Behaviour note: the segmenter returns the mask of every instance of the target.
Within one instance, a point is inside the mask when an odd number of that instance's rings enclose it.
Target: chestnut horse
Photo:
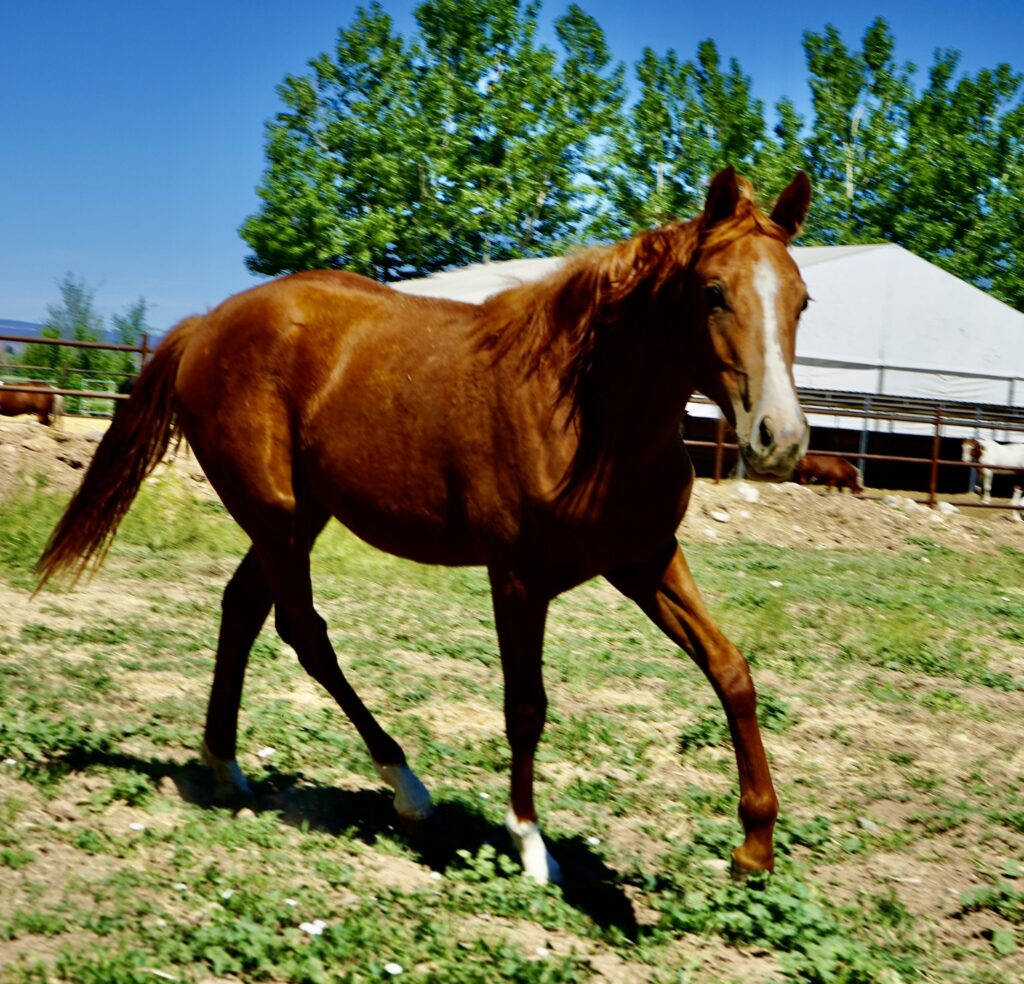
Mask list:
[[[849,488],[853,494],[859,495],[863,493],[861,474],[857,468],[844,458],[838,456],[810,453],[804,455],[798,463],[795,470],[800,485],[822,483],[829,491],[834,488],[841,492],[842,488]]]
[[[743,842],[732,855],[738,872],[771,869],[777,803],[755,715],[755,692],[746,662],[712,622],[675,538],[694,480],[680,428],[688,398],[698,389],[717,402],[737,433],[749,471],[764,478],[786,478],[806,449],[808,430],[791,378],[796,326],[808,294],[786,244],[805,220],[811,185],[801,172],[782,193],[769,218],[755,207],[748,184],[729,167],[714,176],[700,217],[644,233],[617,245],[582,252],[546,279],[507,290],[478,305],[405,295],[359,276],[333,271],[299,273],[253,288],[176,327],[142,371],[39,561],[40,586],[64,568],[80,573],[101,559],[141,483],[178,432],[186,437],[213,486],[253,544],[226,588],[202,753],[221,791],[249,791],[235,758],[237,717],[249,649],[274,605],[277,631],[353,722],[405,820],[421,820],[433,810],[430,795],[342,672],[312,597],[309,554],[313,542],[331,515],[376,547],[423,563],[487,566],[505,685],[504,709],[512,759],[508,827],[529,876],[543,883],[561,877],[539,831],[533,793],[534,754],[545,723],[542,647],[547,608],[555,595],[602,574],[696,660],[725,706],[738,764]]]
[[[46,425],[59,425],[64,405],[64,397],[51,391],[54,389],[49,382],[38,380],[12,380],[7,383],[0,381],[0,416],[15,416],[23,414],[36,414],[39,423]],[[20,387],[31,389],[31,393],[24,391]]]

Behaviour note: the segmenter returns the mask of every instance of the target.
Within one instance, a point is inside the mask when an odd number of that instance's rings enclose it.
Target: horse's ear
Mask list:
[[[741,191],[734,168],[730,165],[717,172],[712,180],[709,187],[704,210],[704,227],[709,228],[733,216],[741,196]]]
[[[805,220],[811,200],[811,187],[809,179],[804,172],[798,171],[793,179],[780,195],[771,213],[771,219],[786,231],[790,239],[798,234]]]

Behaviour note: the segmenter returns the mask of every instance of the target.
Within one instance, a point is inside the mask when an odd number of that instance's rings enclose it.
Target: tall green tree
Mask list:
[[[828,24],[823,33],[805,32],[804,43],[814,115],[807,141],[806,159],[816,196],[807,231],[807,240],[829,243],[855,243],[889,238],[894,220],[902,205],[898,197],[898,178],[913,95],[911,77],[915,68],[910,64],[897,65],[893,57],[895,42],[886,21],[879,17],[867,28],[859,51],[848,50],[837,28]]]
[[[894,239],[957,275],[985,286],[997,281],[1003,291],[1018,274],[1005,267],[1003,249],[1015,239],[1011,224],[1020,213],[1018,200],[1024,188],[1020,183],[1021,108],[1011,109],[1021,87],[1022,78],[1004,64],[955,79],[960,56],[955,51],[937,51],[927,85],[912,108],[899,175],[892,182],[898,187],[902,208],[894,219]],[[1020,298],[1012,286],[1006,293]]]
[[[69,272],[57,284],[60,295],[59,303],[49,305],[41,335],[46,338],[93,342],[101,341],[104,325],[102,316],[95,310],[95,289]],[[22,364],[27,368],[39,368],[61,377],[70,371],[103,371],[109,363],[109,354],[99,350],[35,344],[29,344],[22,357]]]
[[[726,164],[737,166],[769,194],[782,189],[802,162],[800,135],[803,122],[790,100],[783,100],[777,108],[779,122],[771,134],[767,128],[763,103],[753,96],[752,81],[734,57],[724,69],[715,42],[707,39],[698,45],[695,60],[682,61],[673,49],[661,57],[648,47],[635,67],[639,92],[612,144],[607,188],[617,223],[608,223],[610,233],[621,234],[670,217],[689,216],[699,208],[709,177]]]
[[[538,6],[507,0],[424,0],[415,11],[418,33],[409,43],[395,34],[391,20],[377,3],[359,10],[351,27],[341,30],[333,53],[312,60],[309,75],[288,77],[278,91],[286,107],[267,128],[267,171],[259,192],[263,205],[240,229],[253,251],[247,263],[256,272],[275,273],[313,267],[345,267],[387,280],[480,260],[525,255],[571,238],[583,223],[585,202],[575,183],[585,174],[594,143],[612,131],[622,98],[622,68],[613,64],[600,26],[575,5],[555,25],[562,56],[536,41]]]
[[[985,198],[985,210],[969,235],[969,247],[974,260],[972,266],[977,272],[976,282],[1004,301],[1024,312],[1024,103],[1018,103],[1015,108],[1005,114],[1000,121],[1001,152],[1000,164],[994,171]]]
[[[138,300],[128,306],[123,314],[114,314],[112,318],[113,330],[118,344],[133,346],[138,346],[143,336],[153,332],[147,321],[148,303],[141,296]],[[139,370],[139,358],[135,353],[121,352],[112,357],[110,366],[113,370],[130,376]]]

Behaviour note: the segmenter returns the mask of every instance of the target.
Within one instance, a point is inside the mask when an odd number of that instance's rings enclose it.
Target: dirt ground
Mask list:
[[[972,496],[944,497],[950,504],[934,510],[914,502],[907,493],[870,489],[866,493],[883,498],[874,500],[790,483],[771,484],[729,480],[717,485],[707,480],[698,480],[680,533],[683,541],[726,544],[746,539],[795,548],[905,549],[915,540],[926,539],[959,550],[992,551],[1003,545],[1024,549],[1024,522],[1014,522],[1007,511],[970,508],[978,500]],[[104,419],[66,418],[62,431],[43,426],[30,417],[0,419],[0,502],[39,485],[69,493],[76,488],[108,422]],[[198,495],[215,495],[194,457],[183,447],[167,465]]]

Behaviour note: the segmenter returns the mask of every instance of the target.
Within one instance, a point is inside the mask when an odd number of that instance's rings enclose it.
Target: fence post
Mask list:
[[[725,425],[725,421],[724,416],[720,413],[718,419],[716,431],[716,443],[714,473],[714,480],[715,484],[720,484],[721,478],[723,459],[723,449]]]
[[[938,462],[940,455],[941,431],[941,410],[937,409],[935,413],[935,430],[932,448],[931,470],[929,486],[929,498],[928,503],[931,508],[935,508],[937,501]]]
[[[147,331],[141,334],[140,343],[140,371],[145,366],[150,351],[149,342],[149,336]]]

